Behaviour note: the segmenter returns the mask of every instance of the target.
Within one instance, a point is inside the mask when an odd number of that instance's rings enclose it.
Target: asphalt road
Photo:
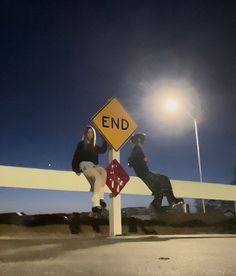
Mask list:
[[[187,236],[164,236],[142,237],[90,238],[81,238],[77,236],[67,236],[59,237],[50,237],[42,236],[25,238],[0,237],[0,276],[23,275],[21,276],[48,275],[120,275],[189,275],[229,275],[231,276],[236,275],[236,235],[211,235],[199,236],[195,235]]]

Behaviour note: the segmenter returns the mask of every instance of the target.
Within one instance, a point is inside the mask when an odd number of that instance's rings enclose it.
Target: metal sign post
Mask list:
[[[122,235],[122,229],[121,210],[121,196],[119,195],[115,196],[117,197],[112,197],[112,193],[110,196],[109,203],[109,231],[110,236]],[[116,151],[112,148],[110,147],[108,154],[108,156],[109,162],[110,162],[115,159],[119,162],[120,162],[120,151]]]

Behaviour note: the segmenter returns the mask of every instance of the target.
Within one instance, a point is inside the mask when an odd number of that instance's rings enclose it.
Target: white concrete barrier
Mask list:
[[[0,166],[0,187],[22,188],[35,189],[57,190],[68,191],[90,192],[90,185],[84,175],[77,176],[74,172],[66,171],[54,170],[27,168],[8,166]],[[236,201],[236,186],[223,184],[198,182],[177,180],[171,180],[173,191],[176,197],[191,198],[198,198]],[[123,194],[138,195],[151,195],[151,192],[140,178],[133,176],[131,176],[129,181],[123,189],[121,193]],[[105,192],[110,193],[110,191],[107,186]]]
[[[0,166],[0,187],[36,189],[69,191],[90,192],[90,185],[89,183],[83,174],[77,175],[73,172],[67,171],[52,170],[6,166]],[[187,198],[210,199],[221,200],[236,201],[236,186],[222,184],[187,181],[175,180],[171,180],[174,194],[176,197]],[[121,192],[121,194],[140,195],[151,195],[151,192],[145,184],[139,177],[131,176],[129,181]],[[106,187],[105,193],[110,193],[110,190]],[[115,216],[113,216],[113,223],[115,220]],[[115,230],[111,233],[115,234]]]

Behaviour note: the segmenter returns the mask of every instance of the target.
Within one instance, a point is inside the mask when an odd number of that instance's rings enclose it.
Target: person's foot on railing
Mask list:
[[[180,200],[180,201],[172,203],[171,206],[172,208],[181,207],[184,205],[184,201]]]
[[[100,199],[100,205],[104,210],[107,206],[106,202],[102,199]]]
[[[96,206],[92,208],[92,212],[93,214],[97,214],[100,215],[102,211],[102,208],[100,206]]]

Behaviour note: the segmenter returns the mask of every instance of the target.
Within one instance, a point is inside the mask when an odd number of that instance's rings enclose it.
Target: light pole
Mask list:
[[[194,117],[188,112],[185,113],[192,119],[194,123],[195,135],[197,151],[198,164],[199,172],[199,177],[201,183],[202,181],[202,174],[201,159],[200,152],[199,139],[198,132],[197,119]],[[165,106],[168,110],[173,111],[175,111],[178,107],[178,102],[174,100],[170,100],[170,99],[165,102]],[[205,202],[203,198],[202,201],[203,213],[206,213],[205,204]]]
[[[197,152],[198,160],[199,174],[200,182],[202,182],[202,173],[201,160],[200,151],[199,140],[198,131],[197,122],[196,118],[195,118],[190,115],[192,118],[194,122],[195,134],[196,140]],[[205,205],[205,201],[206,200],[202,199],[202,203],[203,211],[204,215],[206,212]]]

